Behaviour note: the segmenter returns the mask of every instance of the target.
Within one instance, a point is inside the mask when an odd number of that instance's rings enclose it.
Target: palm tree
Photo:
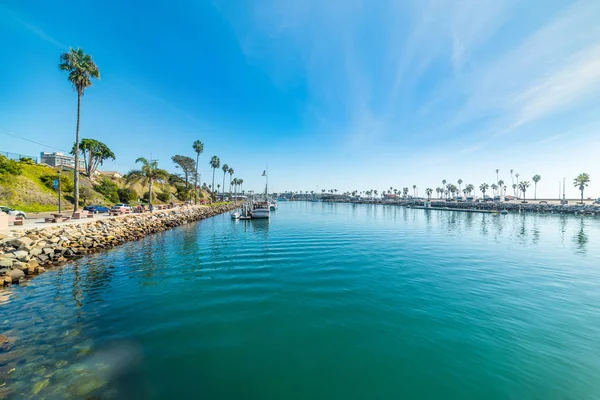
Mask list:
[[[233,168],[229,168],[228,172],[230,175],[230,180],[233,176],[234,172],[235,172]],[[229,194],[230,192],[230,198],[231,196],[231,184],[230,182]]]
[[[416,197],[416,190],[417,186],[415,185],[413,185],[413,197],[417,198]]]
[[[149,188],[149,205],[152,209],[153,187],[154,182],[163,182],[167,180],[170,174],[166,171],[158,168],[158,161],[154,160],[149,161],[141,156],[134,162],[143,164],[139,170],[133,170],[128,173],[125,180],[129,183],[136,182],[140,182],[144,185],[148,184]]]
[[[505,195],[504,194],[502,190],[504,186],[504,182],[503,180],[499,180],[498,183],[499,188],[500,192],[499,194],[501,197]]]
[[[479,188],[480,190],[483,194],[483,198],[485,199],[485,192],[489,189],[489,185],[486,183],[482,183]]]
[[[519,185],[520,189],[523,193],[523,199],[525,202],[526,198],[526,191],[527,189],[530,185],[529,181],[522,181]]]
[[[513,183],[512,186],[515,198],[517,197],[516,192],[517,185]]]
[[[99,69],[93,60],[91,55],[87,54],[80,48],[74,49],[70,47],[70,51],[61,54],[59,67],[60,71],[69,71],[68,80],[72,85],[78,96],[77,113],[76,134],[74,148],[75,152],[74,157],[75,166],[74,171],[74,212],[78,212],[79,202],[79,157],[80,153],[79,148],[81,99],[86,89],[92,86],[92,78],[99,79],[100,75]]]
[[[463,182],[463,181],[462,179],[458,179],[459,188],[459,192],[461,190],[461,186]]]
[[[584,198],[584,190],[587,185],[588,187],[588,185],[590,181],[590,177],[588,173],[580,173],[574,180],[574,186],[578,188],[581,192],[581,201],[583,204]]]
[[[429,188],[427,188],[425,192],[428,197],[428,200],[432,199],[431,198],[432,192],[433,194],[433,189]]]
[[[223,172],[224,172],[223,181],[223,190],[222,195],[224,199],[225,182],[225,180],[226,174],[227,174],[229,170],[229,166],[226,164],[224,164],[222,168]]]
[[[198,167],[199,157],[202,152],[203,152],[204,148],[203,142],[199,140],[197,140],[193,142],[193,148],[197,155],[196,164],[195,177],[195,181],[194,188],[195,186],[194,195],[194,199],[196,205],[197,203],[198,180]]]
[[[469,196],[475,189],[475,188],[473,184],[469,184],[466,186],[467,192],[468,190]]]
[[[499,187],[499,182],[498,184],[499,180],[498,176],[499,172],[499,169],[497,169],[495,170],[497,177],[497,184]]]
[[[243,194],[243,181],[244,183],[243,179],[239,179],[238,182],[240,186],[240,193]]]
[[[534,200],[538,199],[537,198],[537,183],[541,180],[541,176],[536,174],[536,175],[533,176],[532,179],[534,183]]]
[[[515,176],[517,181],[516,184],[517,186],[515,187],[520,188],[519,183],[519,179],[518,179],[520,175],[518,174],[520,173],[516,173]],[[518,199],[518,196],[517,197]]]
[[[408,194],[409,190],[409,188],[408,187],[404,187],[403,190],[403,197],[406,198]]]
[[[495,197],[496,194],[496,190],[498,189],[498,185],[494,183],[494,184],[491,185],[491,189],[492,189]]]
[[[211,187],[213,192],[213,196],[212,196],[214,199],[214,178],[215,170],[219,168],[220,168],[220,160],[218,156],[213,156],[210,161],[209,164],[213,170],[212,186]]]
[[[513,171],[513,169],[510,170],[512,184],[514,184]]]

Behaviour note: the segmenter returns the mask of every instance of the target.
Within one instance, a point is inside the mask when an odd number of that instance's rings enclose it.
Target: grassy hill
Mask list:
[[[57,169],[45,165],[35,164],[28,160],[18,161],[10,160],[0,155],[0,205],[4,205],[28,212],[52,211],[58,209],[58,193],[53,188],[53,183],[57,176]],[[81,204],[98,204],[111,205],[118,202],[126,202],[137,204],[138,199],[147,198],[148,188],[138,183],[134,184],[127,184],[124,179],[113,179],[103,176],[99,176],[91,179],[80,173],[80,190]],[[167,184],[154,183],[154,203],[186,200],[181,181],[177,183]],[[62,204],[65,209],[73,208],[73,180],[72,173],[64,171],[61,178],[62,194]],[[208,192],[200,191],[200,198],[209,198]]]

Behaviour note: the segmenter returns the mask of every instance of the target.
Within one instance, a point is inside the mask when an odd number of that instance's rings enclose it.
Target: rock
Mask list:
[[[7,258],[4,257],[0,258],[0,267],[11,267],[13,263],[14,260],[11,258]]]
[[[26,275],[29,268],[29,266],[27,263],[18,261],[14,263],[13,264],[13,269],[17,269],[22,270]]]
[[[25,273],[22,271],[18,269],[14,269],[13,271],[12,269],[8,275],[8,276],[12,278],[12,283],[18,283],[20,279],[21,279],[25,277]]]
[[[35,272],[36,274],[40,274],[47,271],[46,270],[44,267],[38,266],[39,267],[35,267]]]
[[[31,268],[37,267],[39,265],[39,261],[38,263],[37,259],[32,259],[30,260],[29,260],[27,264]]]
[[[36,256],[42,253],[42,248],[36,247],[32,249],[31,250],[29,254],[32,256]]]
[[[0,268],[0,276],[8,274],[8,273],[10,270],[10,268]]]
[[[33,244],[33,240],[26,236],[21,237],[13,239],[8,242],[8,244],[12,245],[13,247],[20,248],[26,248],[32,245]]]
[[[27,251],[21,250],[20,250],[13,252],[13,253],[17,259],[22,261],[24,260],[28,260],[29,258],[29,254]]]
[[[48,255],[49,255],[54,253],[54,249],[49,247],[45,247],[44,249],[43,247],[43,254]]]
[[[7,275],[2,278],[0,278],[0,283],[1,283],[5,286],[11,284],[12,282],[12,277],[9,275]]]

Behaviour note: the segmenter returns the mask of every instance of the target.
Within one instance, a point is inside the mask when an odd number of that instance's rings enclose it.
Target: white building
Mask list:
[[[64,155],[63,153],[57,152],[50,153],[46,152],[40,152],[40,163],[43,163],[53,167],[61,166],[65,166],[73,168],[75,164],[74,157],[69,155]],[[85,167],[84,161],[81,158],[79,161],[79,169],[84,169]]]

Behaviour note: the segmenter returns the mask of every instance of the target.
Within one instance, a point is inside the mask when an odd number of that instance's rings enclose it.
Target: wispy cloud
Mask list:
[[[0,10],[3,9],[8,16],[13,20],[17,22],[22,26],[28,30],[39,38],[61,49],[68,49],[68,46],[55,39],[39,27],[22,19],[15,13],[11,10],[1,5],[0,6]]]
[[[323,2],[298,0],[282,2],[273,0],[256,4],[249,19],[231,21],[248,58],[264,66],[279,84],[286,84],[280,73],[292,64],[297,74],[290,81],[292,85],[303,79],[307,82],[310,97],[308,102],[316,121],[327,121],[327,125],[345,133],[348,142],[356,145],[393,138],[410,142],[435,129],[439,135],[455,135],[457,150],[474,151],[486,146],[486,137],[510,134],[527,125],[537,124],[582,104],[600,89],[600,3],[581,0],[569,6],[538,7],[533,12],[528,5],[515,0],[503,1],[453,2],[434,0],[407,3],[383,0],[375,3],[358,0]]]

